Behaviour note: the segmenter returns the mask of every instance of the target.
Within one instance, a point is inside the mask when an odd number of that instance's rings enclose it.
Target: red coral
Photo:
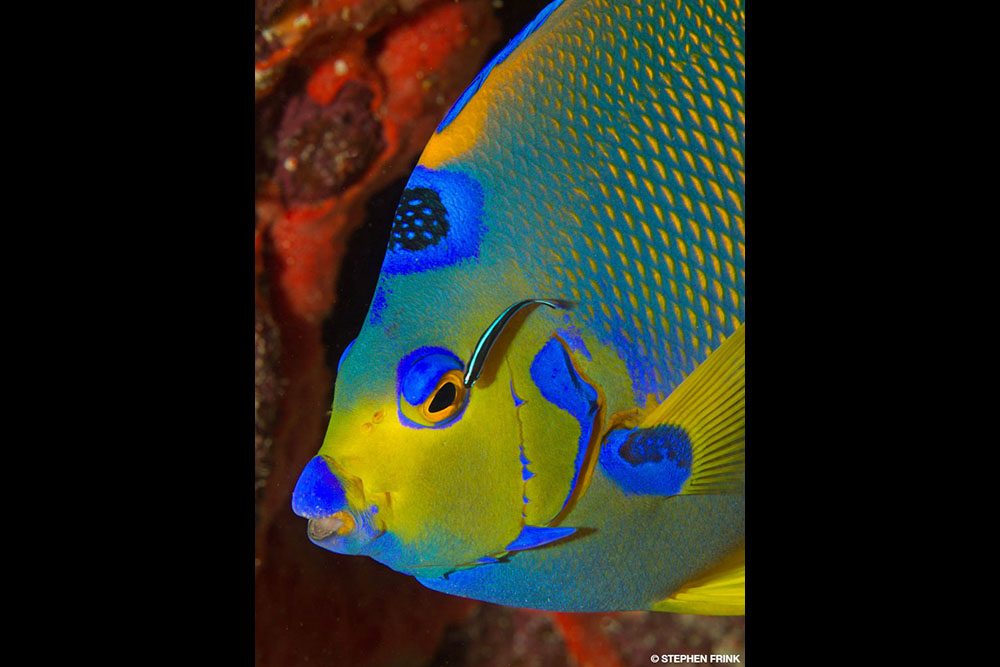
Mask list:
[[[259,375],[265,380],[262,391],[279,382],[283,389],[275,412],[269,403],[261,421],[273,431],[259,434],[258,442],[267,444],[266,486],[260,504],[256,551],[255,597],[257,664],[282,666],[318,662],[365,666],[424,661],[435,652],[445,626],[466,616],[476,603],[436,593],[368,559],[339,557],[314,547],[306,538],[304,522],[290,512],[290,495],[299,472],[321,443],[330,401],[331,379],[324,360],[321,324],[333,305],[337,278],[347,237],[364,219],[364,202],[389,183],[405,175],[449,104],[475,74],[498,30],[488,0],[443,1],[407,16],[421,2],[397,3],[386,0],[331,1],[291,6],[261,45],[258,73],[270,77],[261,94],[257,164],[275,172],[278,178],[260,180],[258,187],[257,265],[263,287],[258,290],[258,330],[270,340],[280,340],[280,360],[271,359],[274,344],[261,346]],[[288,158],[295,159],[294,170],[285,168]],[[311,19],[294,23],[306,11]],[[259,395],[271,400],[275,394],[264,391]],[[419,43],[434,44],[421,52]]]

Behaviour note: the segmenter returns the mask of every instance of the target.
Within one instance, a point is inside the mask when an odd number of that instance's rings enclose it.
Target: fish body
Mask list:
[[[485,68],[445,117],[424,152],[401,198],[372,306],[362,330],[341,359],[330,424],[319,455],[307,466],[292,498],[296,512],[310,519],[310,539],[338,553],[368,555],[438,591],[514,606],[567,611],[652,609],[717,614],[743,613],[744,74],[742,5],[729,1],[555,0]]]

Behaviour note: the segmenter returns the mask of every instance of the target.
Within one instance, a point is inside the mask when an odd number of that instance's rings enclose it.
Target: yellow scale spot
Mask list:
[[[645,205],[641,198],[635,194],[631,194],[631,198],[634,205],[636,209],[641,215],[645,216]],[[634,188],[637,184],[633,184]],[[631,225],[631,219],[630,222],[630,227]]]
[[[733,205],[738,211],[742,212],[742,203],[737,193],[731,189],[727,189],[726,191],[729,199]]]
[[[623,205],[627,205],[627,201],[625,192],[623,188],[619,185],[615,183],[614,188],[616,193],[619,199]]]
[[[714,207],[719,214],[722,219],[724,224],[727,228],[731,226],[730,219],[728,212],[722,207],[717,205]],[[730,244],[729,251],[730,249],[730,255],[732,255],[732,249]]]
[[[722,284],[720,281],[713,279],[713,287],[715,294],[717,298],[720,302],[724,299],[724,289]]]
[[[655,158],[651,158],[651,161],[656,168],[661,180],[666,180],[667,176],[666,174],[666,170],[662,162]]]
[[[683,128],[677,127],[675,129],[676,133],[681,140],[685,145],[689,144],[687,133]]]
[[[624,272],[623,275],[625,280],[628,285],[630,290],[634,290],[635,288],[634,278],[632,276],[630,272]]]
[[[661,185],[660,189],[663,195],[667,200],[670,206],[673,207],[675,203],[674,197],[670,188],[665,185]]]
[[[713,250],[717,249],[718,246],[716,233],[715,230],[710,227],[706,226],[704,229],[710,245]]]
[[[581,260],[579,252],[577,251],[575,247],[570,246],[570,251],[575,263],[579,264]]]
[[[718,102],[719,105],[722,109],[724,114],[729,121],[733,120],[732,110],[729,104],[723,99],[719,99]],[[735,133],[733,130],[729,135],[735,140]],[[730,131],[730,126],[727,124],[726,126],[727,132]]]
[[[710,180],[709,184],[717,200],[721,201],[723,199],[721,187],[714,180]],[[707,163],[706,167],[711,167],[710,163],[708,163],[708,159],[703,156],[701,156],[703,160]]]
[[[696,168],[693,156],[688,150],[682,148],[682,152],[691,170],[694,171]]]
[[[652,272],[655,284],[656,284],[657,288],[662,288],[662,277],[659,271],[653,267]]]
[[[622,295],[620,290],[617,284],[612,284],[612,290],[615,300],[620,302],[622,299]],[[619,315],[622,316],[620,309],[619,310]],[[616,303],[616,308],[619,308]]]
[[[628,298],[628,302],[632,305],[633,310],[639,310],[639,301],[636,297],[634,292],[629,292]]]
[[[592,272],[596,274],[598,270],[598,267],[596,262],[593,258],[589,257],[587,259],[590,266]]]
[[[695,189],[698,193],[699,197],[704,198],[705,196],[705,192],[700,179],[694,175],[690,175],[689,180]],[[692,165],[692,170],[694,169]]]
[[[628,225],[630,229],[634,229],[635,225],[633,219],[631,215],[627,210],[622,210],[622,215]]]
[[[660,206],[654,202],[651,202],[651,205],[656,216],[661,226],[664,222],[664,216],[662,210]]]
[[[700,131],[692,128],[691,131],[699,145],[701,146],[702,150],[707,151],[708,149],[707,142],[704,134]]]
[[[689,283],[691,279],[691,274],[689,265],[685,261],[681,265],[681,270],[685,280]]]
[[[640,167],[644,173],[648,173],[648,164],[646,160],[642,155],[637,153],[634,157],[638,163]],[[637,187],[636,183],[635,178],[630,172],[629,174],[633,187]],[[637,150],[641,150],[641,145],[636,139],[636,146]]]
[[[616,312],[620,321],[625,319],[625,314],[622,308],[618,303],[614,303],[613,305]],[[627,330],[623,332],[628,336],[628,332]],[[620,299],[620,294],[618,298]]]
[[[703,251],[698,244],[692,244],[691,248],[695,256],[695,259],[700,267],[705,265],[705,256]],[[697,271],[702,289],[707,289],[707,284],[704,274],[703,275],[700,270]]]
[[[689,197],[684,193],[679,193],[682,203],[689,214],[694,214],[692,203]]]
[[[711,214],[710,209],[707,203],[703,201],[699,201],[699,207],[703,215],[705,221],[711,221]],[[708,181],[713,185],[715,184],[711,181]],[[701,195],[704,195],[703,190]]]
[[[671,171],[679,188],[683,189],[685,187],[684,182],[684,177],[681,171],[680,171],[674,167]]]
[[[633,264],[636,270],[639,274],[641,279],[645,280],[646,274],[646,268],[640,259],[637,258],[633,260]],[[648,299],[648,293],[647,296]]]
[[[715,275],[721,275],[722,271],[721,261],[716,254],[711,255],[712,263]],[[721,297],[721,293],[719,296]]]
[[[652,233],[651,229],[648,223],[644,220],[640,221],[642,229],[646,237],[649,241],[653,241]]]
[[[732,263],[727,261],[725,264],[727,273],[732,283],[736,283],[737,279],[735,267]]]
[[[699,301],[703,315],[704,314],[707,318],[710,313],[710,303],[708,299],[703,295],[699,295]]]
[[[675,317],[674,321],[683,326],[683,313],[678,303],[675,302],[672,304]]]
[[[645,315],[649,323],[652,323],[656,321],[655,315],[651,307],[647,305],[644,308]]]
[[[605,317],[610,319],[611,317],[611,311],[606,302],[601,302],[600,306],[603,313],[604,313]]]
[[[603,298],[603,292],[598,284],[595,279],[591,278],[589,281],[592,291],[595,296],[599,298]]]
[[[606,259],[610,259],[610,252],[608,247],[603,241],[599,241],[598,244],[599,247]]]
[[[673,162],[676,163],[678,162],[678,159],[676,151],[672,146],[666,145],[665,147]]]
[[[664,257],[668,270],[668,275],[675,275],[675,263],[674,259],[671,255],[667,254]]]

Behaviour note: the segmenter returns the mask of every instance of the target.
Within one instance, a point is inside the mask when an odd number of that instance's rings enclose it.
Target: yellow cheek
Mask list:
[[[386,484],[393,503],[390,529],[412,552],[416,562],[435,564],[467,562],[500,550],[516,537],[521,528],[522,490],[518,423],[505,381],[473,389],[469,404],[461,418],[449,427],[440,429],[413,429],[400,425],[397,418],[387,417],[384,427],[377,428],[379,460],[372,462],[372,473]],[[508,394],[504,403],[498,402],[501,383]]]

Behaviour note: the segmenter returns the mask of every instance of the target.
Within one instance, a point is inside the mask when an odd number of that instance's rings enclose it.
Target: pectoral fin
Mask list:
[[[627,494],[666,495],[739,493],[742,484],[744,469],[744,432],[745,324],[741,326],[677,387],[665,401],[651,412],[634,428],[612,429],[604,439],[599,457],[601,468]]]

